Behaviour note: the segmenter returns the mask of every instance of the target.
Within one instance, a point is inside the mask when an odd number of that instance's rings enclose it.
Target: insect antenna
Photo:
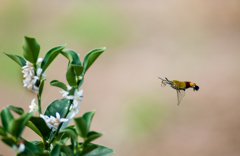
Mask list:
[[[163,79],[159,77],[158,78],[162,80],[162,82],[161,86],[164,87],[167,85],[168,81],[168,80]]]
[[[163,80],[165,79],[163,79],[159,77],[158,76],[159,79]]]

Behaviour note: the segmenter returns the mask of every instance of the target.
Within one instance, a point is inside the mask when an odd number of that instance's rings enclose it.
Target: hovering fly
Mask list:
[[[167,85],[171,86],[171,87],[177,91],[178,105],[179,105],[182,99],[185,95],[185,90],[188,88],[193,88],[193,91],[196,91],[194,90],[198,91],[199,89],[199,88],[195,83],[186,81],[182,81],[174,80],[172,81],[168,80],[165,76],[165,79],[163,79],[159,77],[158,78],[162,80],[162,82],[161,86],[164,87]]]

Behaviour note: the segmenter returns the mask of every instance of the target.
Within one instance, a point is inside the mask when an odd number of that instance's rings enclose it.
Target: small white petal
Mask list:
[[[20,152],[23,152],[25,150],[25,146],[22,142],[19,146],[19,148],[18,148]]]
[[[81,90],[78,92],[79,96],[82,96],[83,92],[83,90]]]
[[[43,118],[47,125],[52,131],[56,131],[56,130],[61,122],[67,122],[68,120],[69,119],[61,118],[60,119],[60,115],[57,111],[56,114],[56,118],[53,116],[47,117],[49,116],[44,115],[46,116],[40,115],[41,118]],[[61,127],[62,129],[62,126]]]
[[[35,104],[35,100],[34,98],[31,102],[31,104]]]
[[[31,105],[29,106],[30,110],[29,113],[34,112],[38,110],[38,106],[35,102],[35,100],[34,98],[31,102]]]
[[[70,93],[64,90],[62,90],[61,89],[60,94],[61,92],[63,97],[68,97],[66,96]]]
[[[37,61],[37,63],[42,63],[43,59],[44,58],[39,57]]]
[[[50,150],[54,149],[53,148],[53,145],[51,143],[50,145]]]
[[[60,115],[57,111],[56,114],[56,118],[60,119]]]
[[[68,96],[65,98],[70,99],[74,99],[74,96],[72,95]]]
[[[42,74],[42,70],[43,69],[39,68],[37,70],[37,76],[41,77],[39,76]]]
[[[68,120],[69,119],[61,118],[60,121],[63,122],[67,122]]]
[[[40,117],[43,119],[45,119],[45,116],[42,114],[40,114]]]
[[[42,74],[42,79],[45,80],[46,80],[46,75],[44,71]]]
[[[18,145],[14,145],[12,146],[13,150],[17,152],[18,154],[23,152],[25,150],[25,146],[22,142],[21,144],[17,146]]]
[[[68,90],[71,90],[72,87],[68,85],[67,86]]]
[[[66,118],[70,120],[75,116],[75,112],[73,111],[69,111],[69,112]]]
[[[78,100],[73,100],[73,105],[78,105]]]
[[[46,122],[50,122],[51,119],[46,115],[40,114],[40,117]]]

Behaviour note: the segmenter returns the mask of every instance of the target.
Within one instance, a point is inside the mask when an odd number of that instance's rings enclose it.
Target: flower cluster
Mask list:
[[[56,118],[52,116],[48,117],[49,116],[40,114],[40,117],[45,121],[47,125],[52,131],[56,131],[58,127],[61,122],[66,122],[69,120],[65,118],[60,118],[60,115],[57,111],[56,113]]]
[[[23,83],[24,85],[23,86],[30,90],[31,90],[37,94],[38,94],[39,90],[39,88],[36,84],[40,77],[42,76],[42,79],[46,79],[46,77],[45,73],[42,73],[42,69],[40,68],[39,67],[36,73],[37,75],[36,77],[34,69],[33,64],[28,61],[26,61],[26,65],[22,67],[23,79],[24,77]],[[38,63],[41,63],[42,62],[42,58],[39,58],[38,61]]]
[[[39,107],[38,106],[35,102],[35,100],[34,98],[31,102],[31,105],[29,106],[30,110],[29,113],[33,112],[38,111]]]
[[[50,130],[51,129],[52,131],[56,131],[60,123],[63,122],[63,126],[62,124],[61,129],[62,129],[67,126],[68,122],[66,121],[70,121],[76,114],[78,114],[80,108],[78,104],[78,101],[82,101],[82,98],[83,90],[78,91],[77,88],[74,92],[74,95],[69,95],[69,92],[63,90],[59,92],[63,94],[63,97],[65,97],[70,100],[74,100],[73,101],[69,109],[69,111],[66,117],[67,118],[60,118],[60,115],[57,111],[56,114],[56,118],[52,116],[48,117],[49,116],[40,114],[40,116],[46,123]],[[38,110],[38,106],[35,103],[35,99],[33,99],[30,106],[29,105],[30,110],[29,112],[37,111]],[[71,88],[72,87],[68,87],[69,91]]]
[[[23,86],[37,94],[37,100],[32,99],[31,104],[29,107],[29,112],[25,112],[23,108],[14,106],[9,106],[0,111],[1,118],[0,133],[0,140],[16,151],[17,155],[22,155],[26,156],[35,155],[67,155],[71,156],[82,155],[112,155],[115,151],[107,147],[92,143],[92,141],[102,136],[102,133],[91,131],[90,127],[95,110],[85,113],[80,117],[74,117],[80,112],[79,101],[82,101],[83,90],[79,89],[83,83],[85,73],[97,58],[104,52],[106,48],[95,49],[89,52],[84,58],[82,62],[76,52],[70,49],[65,49],[66,45],[54,47],[47,52],[43,59],[39,58],[40,46],[34,38],[25,36],[23,44],[23,57],[17,55],[5,53],[11,59],[21,66],[23,75]],[[53,61],[59,54],[65,56],[69,61],[66,73],[66,79],[69,86],[66,84],[57,80],[53,80],[49,83],[52,86],[58,87],[64,90],[61,91],[63,98],[55,100],[49,104],[44,112],[42,112],[42,94],[46,78],[45,71]],[[42,138],[41,140],[29,141],[23,138],[22,133],[26,126]],[[74,118],[74,125],[67,126],[73,118]],[[19,117],[16,119],[12,112],[16,112]],[[82,141],[79,142],[78,137],[82,137]],[[34,116],[37,110],[38,115]]]
[[[30,90],[31,90],[37,94],[38,94],[39,88],[39,87],[35,85],[38,79],[38,76],[35,76],[33,64],[28,61],[27,61],[25,66],[22,67],[23,70],[22,71],[24,80],[23,81],[24,86],[23,84],[23,86]]]
[[[69,112],[67,116],[68,119],[72,119],[76,114],[78,114],[80,108],[78,104],[78,101],[82,101],[82,98],[83,90],[77,91],[79,90],[75,89],[74,94],[75,95],[69,95],[69,92],[63,90],[59,92],[63,94],[62,96],[65,97],[70,100],[73,100],[73,102],[71,106],[70,107]],[[68,89],[70,90],[69,86]]]

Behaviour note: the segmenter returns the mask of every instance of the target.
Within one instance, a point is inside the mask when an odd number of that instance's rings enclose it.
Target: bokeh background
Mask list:
[[[35,37],[41,47],[40,57],[43,57],[48,50],[56,46],[67,44],[67,48],[72,49],[79,53],[82,60],[87,53],[93,49],[106,46],[107,50],[102,54],[88,71],[82,88],[84,91],[83,100],[80,104],[81,109],[79,116],[88,111],[96,109],[91,129],[105,134],[100,138],[94,142],[117,150],[115,156],[156,156],[160,155],[171,156],[240,156],[240,86],[239,82],[240,76],[240,0],[203,0],[199,1],[183,0],[173,0],[169,1],[159,0],[135,0],[131,1],[123,0],[112,1],[108,0],[82,0],[76,1],[56,0],[26,1],[0,0],[0,50],[13,54],[22,55],[22,44],[24,35]],[[1,100],[0,109],[8,105],[22,106],[27,112],[31,101],[36,96],[22,86],[22,79],[21,68],[1,52],[0,57],[0,96]],[[51,80],[55,79],[65,82],[65,73],[67,65],[67,60],[59,55],[46,72],[47,80],[43,94],[43,107],[44,109],[51,101],[62,98],[59,89],[48,85]],[[190,89],[186,91],[186,95],[178,107],[176,91],[169,87],[162,88],[159,77],[194,82],[201,87],[198,92],[194,92]],[[0,141],[0,155],[15,155],[15,152]],[[38,140],[38,136],[26,128],[23,135],[27,140]]]

